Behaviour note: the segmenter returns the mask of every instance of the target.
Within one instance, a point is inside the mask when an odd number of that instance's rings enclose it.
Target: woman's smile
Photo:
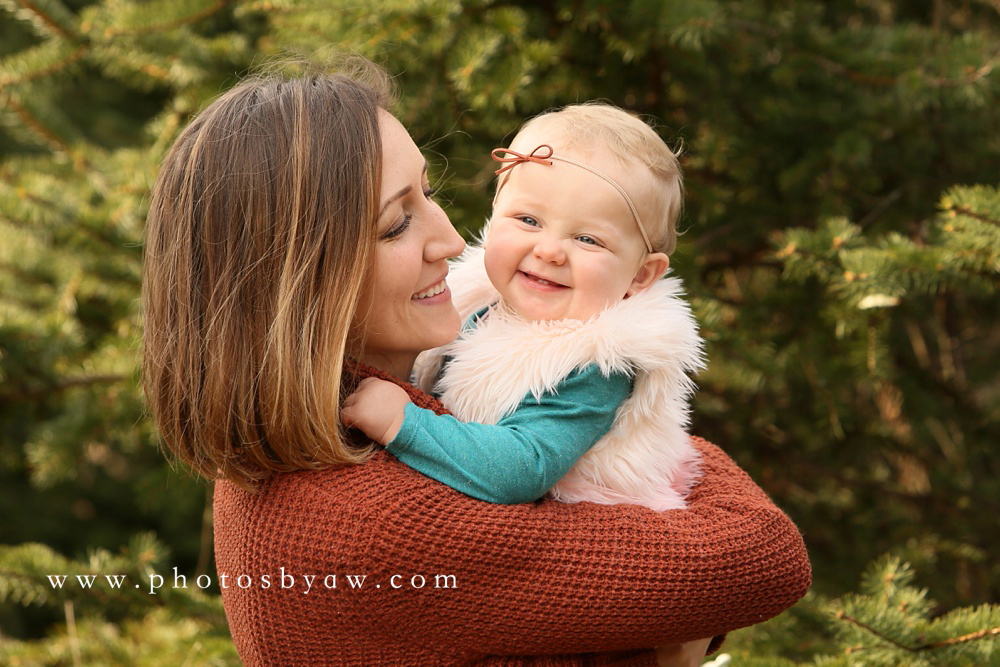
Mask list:
[[[412,296],[410,300],[426,305],[442,303],[449,301],[451,296],[446,279],[441,279],[430,287],[420,291]]]

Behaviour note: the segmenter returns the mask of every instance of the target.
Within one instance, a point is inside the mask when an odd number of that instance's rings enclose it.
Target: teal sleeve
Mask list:
[[[605,377],[596,365],[590,365],[569,375],[553,393],[545,393],[537,401],[529,393],[514,413],[492,425],[460,421],[449,415],[437,415],[432,411],[407,403],[403,426],[386,448],[407,465],[467,495],[493,503],[508,504],[534,501],[544,496],[588,449],[610,430],[618,408],[629,396],[632,386],[631,376],[623,373]]]

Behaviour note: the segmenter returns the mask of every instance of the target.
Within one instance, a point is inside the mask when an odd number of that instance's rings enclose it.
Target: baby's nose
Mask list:
[[[536,243],[534,250],[535,256],[544,261],[555,263],[563,263],[566,256],[562,241],[558,239],[551,238],[543,239]]]

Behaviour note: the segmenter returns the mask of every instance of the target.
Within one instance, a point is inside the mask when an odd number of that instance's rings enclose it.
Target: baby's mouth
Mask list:
[[[551,280],[545,279],[525,271],[519,271],[523,276],[530,281],[545,286],[566,288],[567,286]]]

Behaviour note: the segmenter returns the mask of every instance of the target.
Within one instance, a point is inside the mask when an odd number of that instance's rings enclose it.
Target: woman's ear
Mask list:
[[[625,298],[629,297],[645,290],[662,277],[666,272],[669,266],[669,258],[666,254],[660,252],[647,254],[643,262],[632,281],[626,293]]]

